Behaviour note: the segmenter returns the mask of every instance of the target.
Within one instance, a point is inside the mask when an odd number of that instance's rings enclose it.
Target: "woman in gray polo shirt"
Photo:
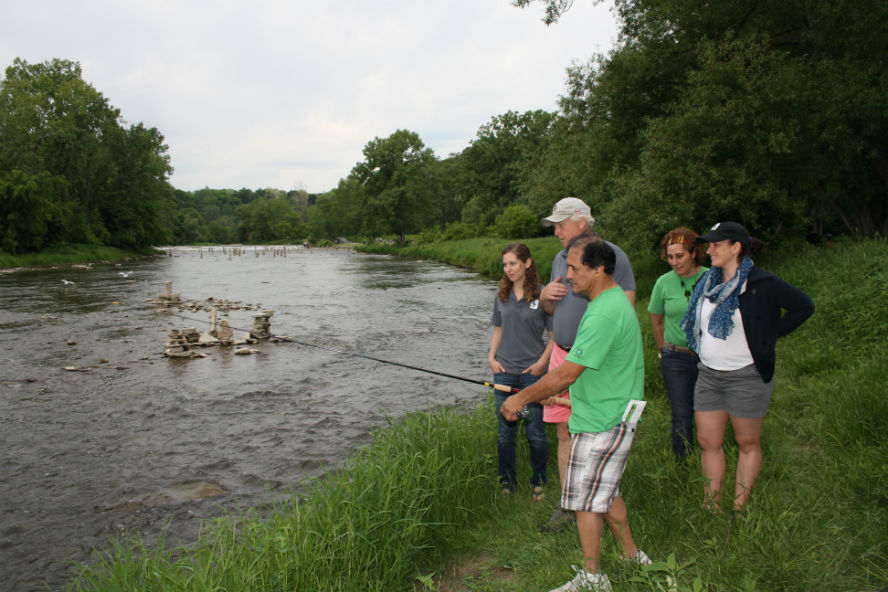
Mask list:
[[[502,256],[504,274],[500,281],[491,320],[494,331],[491,339],[488,362],[493,372],[495,385],[523,389],[538,381],[545,373],[554,342],[551,338],[551,316],[545,313],[539,301],[541,288],[536,267],[527,246],[522,243],[513,243],[503,249]],[[507,421],[500,413],[500,406],[510,394],[509,390],[494,389],[498,423],[497,443],[499,476],[503,494],[509,495],[516,489],[515,453],[518,422]],[[529,446],[534,500],[542,501],[548,458],[548,446],[543,420],[543,408],[538,402],[528,406],[529,415],[525,420],[525,430]],[[543,338],[547,332],[549,337],[548,342]]]

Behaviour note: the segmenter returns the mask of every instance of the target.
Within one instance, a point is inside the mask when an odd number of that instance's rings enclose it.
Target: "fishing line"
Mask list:
[[[361,358],[377,362],[453,379],[489,387],[505,392],[514,393],[520,392],[518,388],[495,384],[485,381],[468,378],[456,375],[423,368],[402,363],[378,358],[358,353],[344,351],[330,347],[313,343],[300,341],[288,336],[273,336],[278,340],[329,351],[343,355]],[[186,320],[198,323],[211,324],[207,321],[191,318],[175,313],[170,313],[171,315]],[[250,332],[239,328],[231,326],[231,329],[238,331]]]

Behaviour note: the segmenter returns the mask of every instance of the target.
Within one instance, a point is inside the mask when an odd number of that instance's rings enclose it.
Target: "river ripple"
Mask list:
[[[338,464],[391,417],[432,406],[469,404],[485,398],[485,387],[304,345],[261,342],[258,355],[234,355],[231,348],[208,348],[204,359],[167,359],[161,354],[168,331],[191,326],[206,332],[210,314],[204,311],[160,311],[149,302],[170,283],[185,300],[227,299],[250,306],[224,316],[235,329],[250,329],[256,309],[272,309],[271,332],[322,346],[480,380],[490,379],[486,359],[494,284],[473,274],[432,262],[405,261],[328,249],[290,250],[285,255],[249,246],[240,256],[228,250],[173,248],[167,256],[124,264],[0,274],[0,582],[11,591],[62,589],[74,572],[68,561],[88,561],[92,549],[105,547],[111,539],[139,536],[150,545],[168,520],[167,541],[193,541],[203,520],[237,508],[263,506],[299,490],[305,481]]]

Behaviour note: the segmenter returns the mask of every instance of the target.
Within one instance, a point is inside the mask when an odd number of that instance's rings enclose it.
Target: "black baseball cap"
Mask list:
[[[716,242],[726,240],[730,240],[736,242],[740,242],[743,246],[749,248],[751,239],[748,231],[741,224],[734,222],[721,222],[716,224],[706,233],[696,238],[696,242]]]

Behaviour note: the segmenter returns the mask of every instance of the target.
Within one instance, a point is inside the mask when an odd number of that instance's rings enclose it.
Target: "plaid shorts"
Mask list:
[[[626,465],[637,425],[621,423],[604,432],[572,434],[568,463],[561,503],[561,507],[566,510],[605,513],[609,512],[613,500],[619,492],[619,484]]]

